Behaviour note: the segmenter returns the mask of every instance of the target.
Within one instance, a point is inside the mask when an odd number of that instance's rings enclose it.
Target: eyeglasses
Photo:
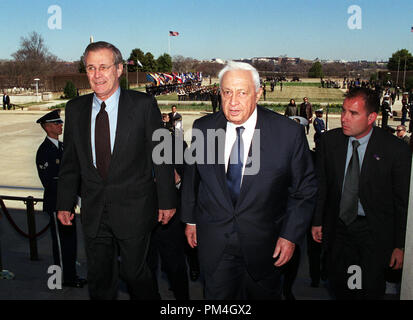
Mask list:
[[[93,72],[94,74],[96,70],[99,70],[99,72],[104,73],[108,71],[111,67],[115,65],[116,64],[113,64],[108,66],[106,65],[101,65],[97,68],[94,66],[87,66],[86,69],[87,73],[92,74]]]

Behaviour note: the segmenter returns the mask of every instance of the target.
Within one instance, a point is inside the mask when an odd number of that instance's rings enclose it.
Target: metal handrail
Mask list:
[[[49,225],[46,226],[43,230],[36,234],[36,228],[34,212],[34,207],[35,203],[39,202],[43,202],[43,198],[35,198],[31,196],[26,197],[10,196],[4,195],[0,195],[0,204],[1,208],[8,219],[14,228],[21,234],[29,239],[30,255],[30,260],[38,260],[38,254],[36,237],[46,231]],[[27,221],[28,229],[28,234],[25,234],[14,222],[8,212],[3,200],[22,201],[26,204]]]

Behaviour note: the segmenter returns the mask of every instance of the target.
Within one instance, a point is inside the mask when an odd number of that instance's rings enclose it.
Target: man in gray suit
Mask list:
[[[127,285],[132,299],[159,299],[156,288],[145,260],[151,232],[157,221],[167,224],[175,212],[176,198],[173,169],[171,165],[156,165],[152,160],[152,151],[156,144],[152,140],[152,133],[161,127],[161,114],[153,97],[143,93],[119,89],[119,78],[123,71],[122,56],[117,48],[107,42],[97,42],[89,45],[84,54],[84,60],[90,85],[94,93],[76,98],[68,102],[66,109],[64,140],[65,146],[59,176],[57,209],[60,221],[65,225],[69,225],[74,217],[71,211],[75,203],[79,188],[82,200],[81,217],[85,238],[85,247],[87,256],[89,291],[91,299],[116,299],[120,255],[120,273]]]

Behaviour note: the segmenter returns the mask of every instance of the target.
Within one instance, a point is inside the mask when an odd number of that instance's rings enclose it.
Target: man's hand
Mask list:
[[[174,209],[166,209],[168,210],[163,209],[159,209],[158,212],[159,212],[158,217],[158,222],[162,222],[163,225],[167,224],[174,215],[176,211],[175,207]]]
[[[402,268],[403,264],[404,255],[404,251],[402,249],[396,248],[395,248],[392,253],[389,266],[392,267],[393,270],[397,270]]]
[[[277,242],[275,250],[273,256],[273,258],[279,257],[275,264],[273,264],[277,267],[280,267],[288,262],[291,258],[294,252],[295,248],[295,243],[291,242],[290,241],[280,237]]]
[[[58,215],[57,216],[60,221],[63,225],[72,225],[71,219],[72,221],[74,217],[74,213],[73,213],[69,211],[58,211]]]
[[[191,248],[193,248],[197,246],[197,238],[196,229],[196,225],[189,225],[187,224],[186,226],[185,233],[188,243],[189,244]]]
[[[322,241],[322,226],[313,226],[311,231],[312,233],[313,240],[319,243],[323,242]]]

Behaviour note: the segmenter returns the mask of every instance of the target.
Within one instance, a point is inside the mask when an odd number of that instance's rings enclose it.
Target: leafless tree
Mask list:
[[[20,43],[20,47],[16,52],[12,54],[14,64],[15,66],[11,69],[18,72],[18,82],[24,86],[30,86],[34,78],[41,78],[54,73],[59,69],[59,59],[49,51],[45,44],[43,37],[36,32],[32,32],[26,37],[22,37]]]

